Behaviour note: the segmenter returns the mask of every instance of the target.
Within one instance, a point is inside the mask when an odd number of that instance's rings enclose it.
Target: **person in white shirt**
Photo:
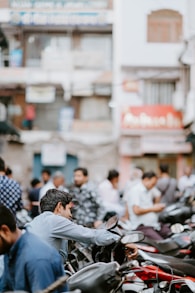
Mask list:
[[[185,166],[184,168],[184,172],[183,176],[181,176],[178,180],[178,187],[181,193],[182,192],[186,189],[186,188],[195,186],[195,174],[192,174],[192,167],[190,166]]]
[[[39,198],[39,202],[41,199],[46,193],[49,189],[57,189],[65,191],[68,191],[66,187],[65,189],[65,178],[64,174],[60,171],[56,171],[53,175],[51,180],[50,180],[40,189]]]
[[[142,181],[134,186],[131,191],[131,196],[128,197],[127,200],[128,211],[130,216],[132,227],[134,229],[141,231],[148,237],[156,240],[160,240],[166,237],[170,232],[169,227],[158,222],[158,213],[164,210],[165,205],[160,203],[160,198],[159,193],[153,193],[153,189],[157,182],[157,175],[152,171],[148,172],[144,172],[142,177]]]
[[[119,177],[119,173],[117,170],[113,169],[111,170],[109,170],[107,178],[99,184],[98,188],[98,192],[102,200],[102,202],[106,212],[114,212],[120,217],[122,217],[124,214],[125,210],[124,205],[121,199],[120,198],[119,190],[118,189]]]

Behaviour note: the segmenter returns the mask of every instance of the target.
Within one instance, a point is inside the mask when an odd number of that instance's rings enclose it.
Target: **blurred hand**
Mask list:
[[[165,208],[165,204],[161,203],[157,203],[159,204],[154,204],[153,207],[153,211],[156,212],[160,212]]]
[[[138,254],[138,249],[136,245],[137,244],[130,243],[128,244],[126,244],[125,247],[125,254],[128,260],[131,260],[136,258]]]
[[[100,221],[95,221],[94,224],[94,228],[97,228],[101,226],[103,222],[99,220]]]

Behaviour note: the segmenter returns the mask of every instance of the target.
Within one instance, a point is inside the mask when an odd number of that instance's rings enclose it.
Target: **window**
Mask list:
[[[82,34],[80,37],[78,44],[75,47],[75,55],[74,62],[75,68],[82,68],[99,69],[110,70],[112,65],[112,38],[110,34],[104,34],[106,35],[98,34]]]
[[[171,10],[157,10],[159,11],[154,11],[149,15],[148,16],[148,42],[161,43],[177,43],[181,41],[182,31],[182,16],[177,11]]]
[[[88,97],[86,97],[81,100],[80,111],[80,119],[83,120],[105,120],[109,120],[110,118],[110,110],[108,106],[108,103],[109,101],[107,97],[105,98],[95,97],[97,98]]]
[[[71,49],[71,40],[69,36],[49,34],[30,33],[27,37],[25,42],[26,48],[26,66],[29,67],[39,67],[41,64],[42,55],[46,50],[51,52],[51,54],[57,50],[59,56],[61,51],[62,52],[69,52]]]
[[[174,81],[145,81],[144,86],[144,103],[147,104],[151,105],[156,104],[163,104],[168,105],[172,104],[172,97],[175,90],[176,82]]]

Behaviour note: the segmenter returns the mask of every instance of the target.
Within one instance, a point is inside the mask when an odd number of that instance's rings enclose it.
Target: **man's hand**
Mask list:
[[[94,222],[94,228],[99,228],[101,226],[103,222],[99,220],[98,220]]]
[[[128,244],[126,244],[125,247],[125,254],[128,260],[131,260],[136,258],[138,254],[138,249],[136,245],[132,243]]]
[[[157,203],[159,204],[154,204],[153,207],[153,212],[160,212],[165,208],[165,204],[161,203]]]

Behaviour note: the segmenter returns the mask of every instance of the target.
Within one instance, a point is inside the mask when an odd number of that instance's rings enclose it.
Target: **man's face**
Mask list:
[[[9,241],[8,243],[8,240],[9,238],[6,237],[7,233],[3,233],[5,232],[0,228],[0,255],[4,254],[8,252],[9,252],[10,249],[12,245]]]
[[[154,177],[150,178],[145,178],[143,181],[143,182],[145,186],[149,191],[151,189],[156,185],[157,181],[157,177]]]
[[[47,172],[43,172],[42,174],[42,178],[43,182],[47,182],[50,178],[50,176]]]
[[[67,219],[71,219],[72,217],[71,209],[73,205],[71,201],[69,204],[67,204],[65,208],[62,206],[61,205],[60,214],[61,216],[67,218]]]
[[[56,188],[61,187],[59,186],[64,186],[65,182],[64,177],[57,177],[53,179],[53,183]]]
[[[83,184],[87,182],[87,176],[84,176],[82,172],[83,171],[75,171],[74,174],[74,184],[78,187],[82,186]]]

